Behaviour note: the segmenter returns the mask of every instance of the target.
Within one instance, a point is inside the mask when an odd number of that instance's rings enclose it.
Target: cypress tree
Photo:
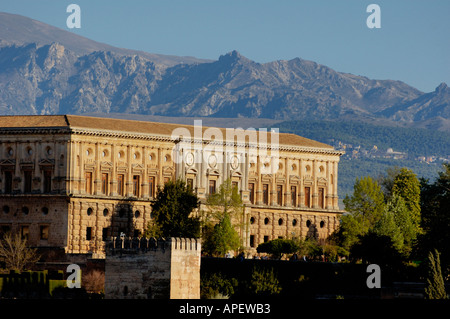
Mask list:
[[[435,249],[434,252],[429,252],[428,256],[427,275],[426,279],[425,296],[426,299],[447,299],[447,295],[445,289],[443,277],[441,272],[440,259],[439,252]]]

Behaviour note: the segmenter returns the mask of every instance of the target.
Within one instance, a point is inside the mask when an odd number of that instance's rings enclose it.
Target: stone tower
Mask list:
[[[170,238],[165,240],[145,239],[114,238],[107,243],[105,266],[105,299],[200,299],[200,276],[201,244],[199,239],[189,238]]]

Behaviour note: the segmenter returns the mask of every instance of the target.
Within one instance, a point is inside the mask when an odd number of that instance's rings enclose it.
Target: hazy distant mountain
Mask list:
[[[393,121],[404,123],[416,122],[423,127],[448,128],[450,103],[449,88],[443,83],[434,92],[424,93],[400,81],[384,80],[374,80],[361,76],[337,72],[326,66],[298,58],[287,61],[276,61],[262,64],[249,60],[235,51],[223,55],[216,61],[208,61],[192,58],[165,56],[116,48],[87,39],[28,18],[2,13],[0,19],[0,114],[122,113],[167,116],[193,116],[267,118],[280,120],[295,119],[351,119]]]
[[[288,61],[278,61],[262,64],[250,60],[234,51],[220,57],[216,62],[190,65],[180,65],[167,69],[157,91],[152,95],[152,104],[147,112],[151,114],[177,114],[189,116],[250,117],[261,117],[278,119],[309,118],[333,119],[339,117],[373,117],[373,113],[381,111],[388,107],[414,99],[423,94],[418,90],[399,81],[379,81],[349,74],[339,73],[325,66],[298,58]]]
[[[394,106],[383,111],[380,113],[383,115],[397,121],[405,121],[414,122],[428,120],[437,118],[450,119],[450,88],[445,83],[441,83],[433,92],[423,94],[416,98],[403,104]]]
[[[156,54],[123,48],[119,48],[106,44],[94,41],[65,30],[57,28],[33,19],[19,15],[0,12],[0,46],[13,44],[34,43],[38,45],[46,45],[54,43],[58,43],[64,46],[67,50],[79,55],[83,55],[91,53],[95,51],[109,51],[124,55],[140,55],[156,63],[171,66],[181,63],[200,63],[210,61],[194,58],[196,57],[183,57],[177,56]]]

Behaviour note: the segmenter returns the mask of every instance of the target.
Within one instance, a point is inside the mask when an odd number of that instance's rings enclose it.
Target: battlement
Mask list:
[[[154,238],[118,237],[110,237],[105,244],[105,253],[108,255],[114,255],[118,253],[123,254],[135,254],[153,252],[159,251],[164,252],[167,250],[190,250],[197,251],[201,249],[201,239],[197,238],[182,238],[178,237],[162,238]]]
[[[187,238],[173,237],[168,240],[170,240],[172,245],[172,249],[187,250],[193,250],[198,251],[196,250],[201,250],[201,239],[199,238]]]

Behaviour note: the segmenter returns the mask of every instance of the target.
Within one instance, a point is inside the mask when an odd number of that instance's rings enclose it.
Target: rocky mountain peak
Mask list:
[[[220,56],[218,61],[225,64],[230,64],[243,63],[243,64],[247,63],[251,63],[254,62],[245,57],[235,50],[232,51],[224,55],[222,55]]]
[[[437,93],[441,93],[449,89],[446,83],[442,82],[437,88],[436,86],[435,92]]]

